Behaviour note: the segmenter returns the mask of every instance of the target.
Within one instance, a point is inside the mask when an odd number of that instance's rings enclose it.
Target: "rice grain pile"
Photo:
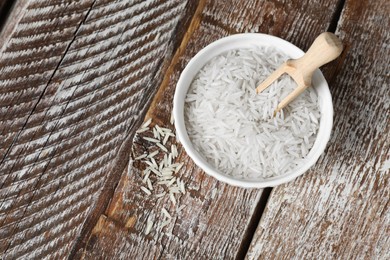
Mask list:
[[[145,168],[142,172],[142,185],[139,189],[147,196],[153,197],[158,200],[167,196],[174,206],[176,215],[187,206],[183,205],[177,205],[176,195],[182,194],[186,194],[186,189],[184,181],[179,176],[179,172],[182,168],[185,162],[174,162],[179,155],[177,147],[174,142],[176,135],[170,128],[162,127],[156,124],[151,128],[152,119],[150,117],[136,132],[137,136],[141,134],[143,140],[149,142],[149,148],[140,155],[134,157],[134,161],[139,161],[144,164]],[[172,223],[172,216],[167,209],[162,208],[161,213],[163,217],[158,223],[152,215],[148,216],[144,229],[144,234],[148,235],[154,230],[160,230]],[[171,116],[170,124],[173,125],[173,116]],[[134,150],[132,154],[136,154]],[[132,167],[130,162],[129,167]]]
[[[260,94],[256,94],[255,89],[263,80],[285,61],[290,58],[272,47],[254,47],[246,49],[233,50],[218,56],[214,58],[201,69],[190,86],[185,102],[185,121],[188,134],[195,148],[206,161],[221,172],[242,179],[262,179],[285,174],[293,170],[306,157],[314,143],[319,125],[320,114],[316,92],[313,88],[309,88],[287,107],[273,118],[273,113],[278,103],[296,87],[295,83],[289,76],[284,76]]]

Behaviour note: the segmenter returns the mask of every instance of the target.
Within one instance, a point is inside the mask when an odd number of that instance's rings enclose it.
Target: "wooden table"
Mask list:
[[[2,259],[25,258],[150,259],[390,259],[390,178],[389,174],[390,116],[389,64],[390,60],[390,0],[295,0],[291,1],[241,0],[135,0],[131,1],[99,0],[0,0],[0,157],[0,254]],[[291,182],[271,189],[245,189],[229,186],[206,175],[193,163],[179,144],[177,161],[186,163],[179,173],[187,188],[186,194],[176,196],[178,206],[173,206],[167,195],[158,200],[154,195],[146,196],[142,189],[142,163],[132,160],[150,146],[136,131],[143,122],[151,118],[154,123],[173,129],[169,122],[175,85],[181,72],[192,56],[209,43],[227,35],[244,32],[261,32],[281,37],[306,50],[316,36],[323,31],[335,32],[346,44],[341,58],[323,68],[332,93],[335,113],[332,137],[325,152],[315,166],[302,176]],[[156,228],[163,219],[161,211],[164,206],[172,216],[171,222],[163,228]],[[145,229],[149,217],[156,223],[147,236]]]

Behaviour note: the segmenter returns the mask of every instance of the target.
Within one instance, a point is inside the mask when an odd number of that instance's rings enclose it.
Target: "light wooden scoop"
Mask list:
[[[262,83],[256,88],[256,92],[260,93],[274,82],[278,78],[283,74],[286,73],[292,77],[297,84],[297,88],[279,103],[274,113],[274,115],[289,104],[293,100],[303,92],[307,87],[311,86],[312,76],[315,70],[321,66],[337,58],[341,53],[343,49],[342,42],[332,33],[326,32],[319,35],[315,40],[307,52],[301,58],[288,60],[276,70]]]

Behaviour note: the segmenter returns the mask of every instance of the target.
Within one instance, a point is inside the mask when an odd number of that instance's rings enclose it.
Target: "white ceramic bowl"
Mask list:
[[[203,169],[208,174],[223,182],[236,186],[248,188],[256,188],[271,187],[288,182],[301,175],[314,165],[325,149],[330,137],[333,121],[333,108],[331,96],[327,83],[322,73],[318,70],[314,73],[312,81],[314,87],[318,95],[321,116],[318,134],[313,146],[303,163],[297,167],[294,171],[274,177],[261,180],[247,180],[239,179],[223,173],[209,164],[194,148],[187,133],[184,120],[184,102],[189,88],[194,78],[200,69],[214,57],[232,49],[249,48],[255,46],[273,46],[279,49],[295,59],[300,57],[305,53],[294,45],[280,38],[264,34],[254,33],[246,33],[229,36],[216,41],[207,46],[194,56],[183,71],[178,81],[174,97],[173,110],[176,132],[178,138],[187,153],[199,167]]]

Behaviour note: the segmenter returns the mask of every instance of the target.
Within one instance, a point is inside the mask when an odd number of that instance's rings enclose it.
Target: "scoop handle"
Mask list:
[[[290,64],[294,66],[298,70],[300,70],[304,78],[308,77],[310,80],[314,71],[321,66],[337,58],[341,54],[343,47],[341,40],[334,34],[329,32],[326,32],[321,34],[316,38],[311,46],[304,56],[296,60],[292,60]]]

